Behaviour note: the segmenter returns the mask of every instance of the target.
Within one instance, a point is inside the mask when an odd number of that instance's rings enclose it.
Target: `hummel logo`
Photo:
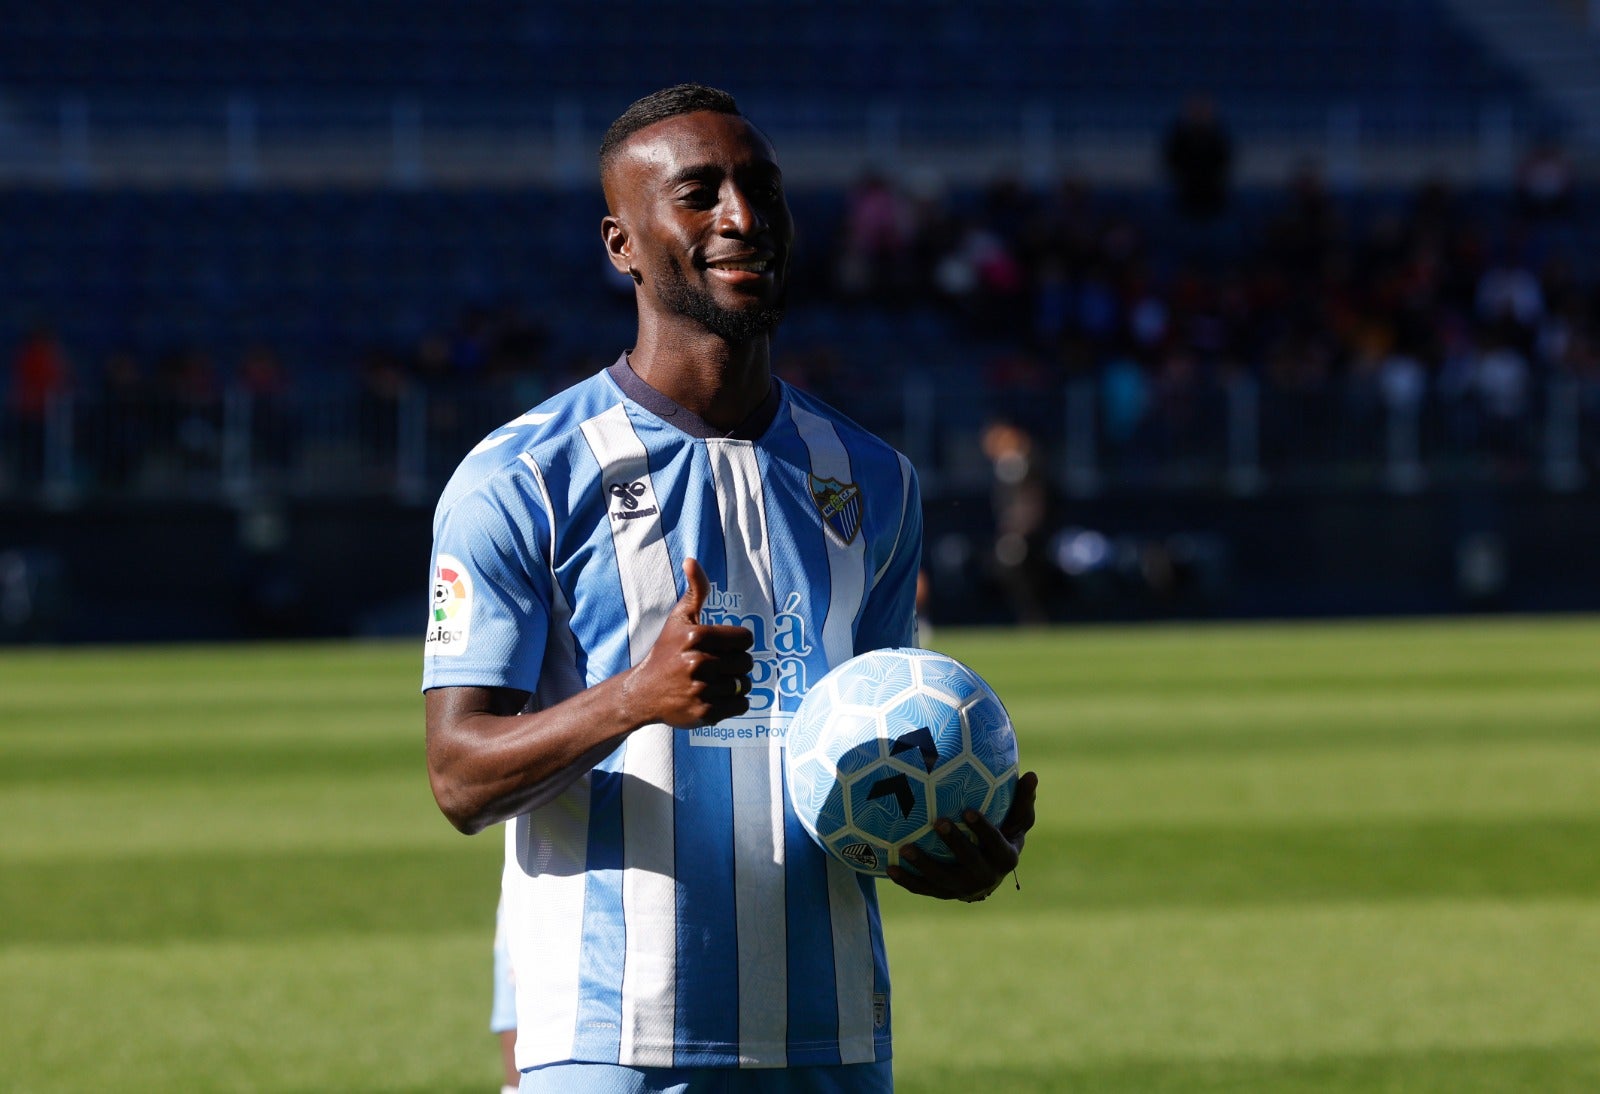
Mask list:
[[[629,484],[615,483],[611,484],[608,489],[611,494],[616,497],[624,508],[631,511],[638,508],[639,503],[637,499],[645,493],[645,487],[643,483],[637,481]]]
[[[620,507],[611,511],[613,516],[622,519],[635,519],[656,514],[658,510],[654,506],[644,509],[639,509],[640,499],[646,492],[646,485],[642,480],[629,483],[612,483],[607,488],[608,493],[617,500]]]

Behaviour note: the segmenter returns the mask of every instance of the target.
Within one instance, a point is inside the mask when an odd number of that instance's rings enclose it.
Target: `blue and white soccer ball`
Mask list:
[[[785,763],[790,802],[803,826],[828,853],[859,872],[884,877],[888,866],[899,862],[899,849],[910,843],[937,859],[954,858],[932,825],[941,817],[952,818],[966,832],[961,816],[966,808],[977,809],[998,825],[1011,806],[1018,775],[1017,742],[1008,714],[995,692],[972,669],[945,655],[917,647],[871,651],[836,666],[806,693],[786,734]]]

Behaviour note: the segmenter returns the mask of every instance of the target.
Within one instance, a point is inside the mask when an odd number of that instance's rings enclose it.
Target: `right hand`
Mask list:
[[[643,722],[659,722],[684,729],[708,725],[748,712],[753,634],[743,626],[702,624],[700,614],[711,585],[696,559],[687,558],[682,565],[688,588],[669,614],[661,632],[642,662],[630,671],[624,687],[629,702],[648,712]]]

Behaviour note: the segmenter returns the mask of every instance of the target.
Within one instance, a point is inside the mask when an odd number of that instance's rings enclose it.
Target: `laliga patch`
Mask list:
[[[470,629],[473,594],[471,577],[457,558],[447,554],[440,554],[437,559],[432,588],[429,625],[425,643],[425,654],[433,656],[459,656],[466,652]]]
[[[862,512],[862,493],[857,484],[831,478],[823,479],[811,473],[809,481],[811,495],[822,516],[825,526],[841,546],[848,547],[854,540],[859,530]]]

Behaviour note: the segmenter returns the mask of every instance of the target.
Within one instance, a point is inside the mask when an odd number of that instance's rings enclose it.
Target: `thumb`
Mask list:
[[[709,594],[709,581],[703,569],[694,557],[684,559],[683,570],[686,580],[686,589],[674,611],[691,623],[698,623],[703,605]]]

